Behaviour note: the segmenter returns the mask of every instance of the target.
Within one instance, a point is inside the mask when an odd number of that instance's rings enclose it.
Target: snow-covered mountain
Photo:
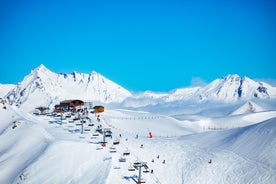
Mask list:
[[[264,82],[257,82],[247,77],[241,77],[237,74],[229,75],[215,80],[203,87],[189,87],[176,89],[169,92],[160,93],[148,91],[137,94],[133,94],[119,85],[104,77],[100,74],[93,71],[89,74],[74,72],[71,74],[56,74],[48,69],[43,65],[41,65],[33,70],[17,86],[6,95],[6,97],[10,104],[13,104],[28,110],[28,111],[33,110],[34,107],[42,105],[45,106],[52,106],[59,103],[60,100],[69,99],[80,99],[85,101],[89,101],[110,104],[119,104],[120,107],[124,107],[139,108],[149,106],[154,106],[159,105],[161,109],[165,106],[169,108],[170,104],[180,103],[185,104],[189,103],[194,104],[206,102],[214,102],[233,103],[241,101],[249,101],[253,99],[276,99],[276,87],[273,87]]]
[[[17,86],[13,84],[0,84],[0,97],[3,97],[10,91]]]
[[[131,95],[131,93],[122,87],[116,84],[93,70],[90,74],[86,74],[75,72],[71,74],[57,74],[47,69],[44,65],[40,65],[40,66],[33,70],[32,70],[30,74],[25,77],[23,81],[18,84],[13,90],[8,93],[6,97],[10,104],[13,104],[28,110],[32,110],[34,107],[42,105],[47,106],[58,104],[60,100],[69,99],[80,99],[86,101],[101,102],[103,103],[120,102]]]
[[[208,85],[201,89],[200,95],[200,99],[223,100],[229,102],[237,101],[238,99],[247,100],[255,98],[266,99],[275,98],[276,96],[276,88],[273,87],[266,83],[262,82],[256,82],[247,77],[240,77],[239,75],[235,74],[233,75],[227,75],[227,76],[220,79],[217,79],[212,82]]]
[[[182,88],[176,89],[168,93],[156,93],[148,91],[138,95],[130,97],[124,101],[124,105],[128,107],[138,107],[150,105],[165,104],[169,103],[190,102],[194,103],[207,102],[221,102],[232,103],[240,101],[246,101],[254,99],[276,99],[276,88],[269,85],[269,84],[262,82],[257,82],[247,77],[241,77],[236,74],[232,75],[228,75],[219,79],[213,81],[207,85],[203,87],[192,87]]]
[[[253,102],[248,101],[250,102],[247,102],[239,108],[235,110],[235,111],[231,113],[231,115],[235,115],[248,113],[252,113],[264,111],[264,109],[255,103]]]

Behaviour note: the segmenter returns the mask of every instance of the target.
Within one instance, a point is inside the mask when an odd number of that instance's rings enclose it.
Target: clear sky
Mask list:
[[[16,83],[22,81],[24,76],[30,73],[31,69],[43,64],[55,73],[71,73],[75,71],[86,73],[93,71],[100,73],[111,80],[131,91],[167,91],[177,88],[188,86],[195,82],[208,82],[226,75],[234,73],[252,78],[276,79],[276,0],[176,0],[77,0],[73,1],[69,0],[0,0],[0,60],[1,64],[0,83]]]

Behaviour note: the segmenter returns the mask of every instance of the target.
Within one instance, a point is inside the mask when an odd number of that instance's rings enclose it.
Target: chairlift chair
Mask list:
[[[120,143],[119,139],[115,140],[113,142],[114,145],[118,145]]]
[[[144,168],[147,170],[149,167],[145,164],[143,164]]]
[[[115,147],[110,147],[110,153],[116,153],[117,151]]]
[[[130,155],[130,152],[127,150],[123,152],[123,155],[128,156],[126,155]]]
[[[99,136],[99,134],[97,133],[93,133],[92,136]]]
[[[122,168],[118,166],[114,166],[113,169],[120,169]]]
[[[138,170],[141,165],[141,162],[137,161],[133,163],[133,167]]]
[[[119,162],[126,162],[126,158],[125,157],[121,157],[120,159],[119,157]]]
[[[144,172],[142,173],[147,173],[151,172],[147,169],[142,171]]]
[[[135,171],[135,168],[132,166],[131,165],[128,169],[128,171]]]
[[[103,132],[102,133],[102,128],[98,128],[100,127],[97,128],[94,130],[102,134]]]

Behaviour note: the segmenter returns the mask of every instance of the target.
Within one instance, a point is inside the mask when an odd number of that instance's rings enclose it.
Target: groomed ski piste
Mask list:
[[[168,116],[144,112],[119,109],[107,109],[97,118],[94,114],[89,113],[90,121],[85,123],[83,129],[79,120],[73,121],[69,118],[63,119],[59,117],[39,116],[24,112],[16,107],[6,104],[4,109],[0,103],[0,183],[7,184],[44,184],[67,184],[71,183],[86,184],[101,183],[112,184],[116,183],[125,184],[134,184],[138,182],[139,170],[131,168],[135,162],[145,163],[148,167],[141,170],[141,181],[148,183],[176,184],[229,183],[242,183],[271,184],[276,182],[276,111],[264,111],[255,113],[237,114],[222,118],[208,118],[195,121],[186,120],[180,121]],[[106,137],[106,145],[102,147],[103,136],[95,130],[100,126],[112,131],[112,137]],[[153,137],[149,138],[149,131]],[[113,144],[118,140],[120,144]]]

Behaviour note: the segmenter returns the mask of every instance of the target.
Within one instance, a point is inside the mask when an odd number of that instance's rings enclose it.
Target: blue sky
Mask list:
[[[71,73],[75,71],[86,73],[93,71],[99,72],[106,77],[131,91],[168,91],[176,88],[188,86],[201,81],[209,82],[217,78],[234,73],[252,78],[276,79],[276,2],[272,0],[201,0],[186,1],[174,0],[165,1],[159,0],[127,0],[123,1],[93,0],[64,1],[52,0],[21,0],[0,0],[0,60],[1,64],[0,83],[16,83],[22,81],[24,76],[30,73],[31,69],[43,64],[52,71],[58,73]]]

